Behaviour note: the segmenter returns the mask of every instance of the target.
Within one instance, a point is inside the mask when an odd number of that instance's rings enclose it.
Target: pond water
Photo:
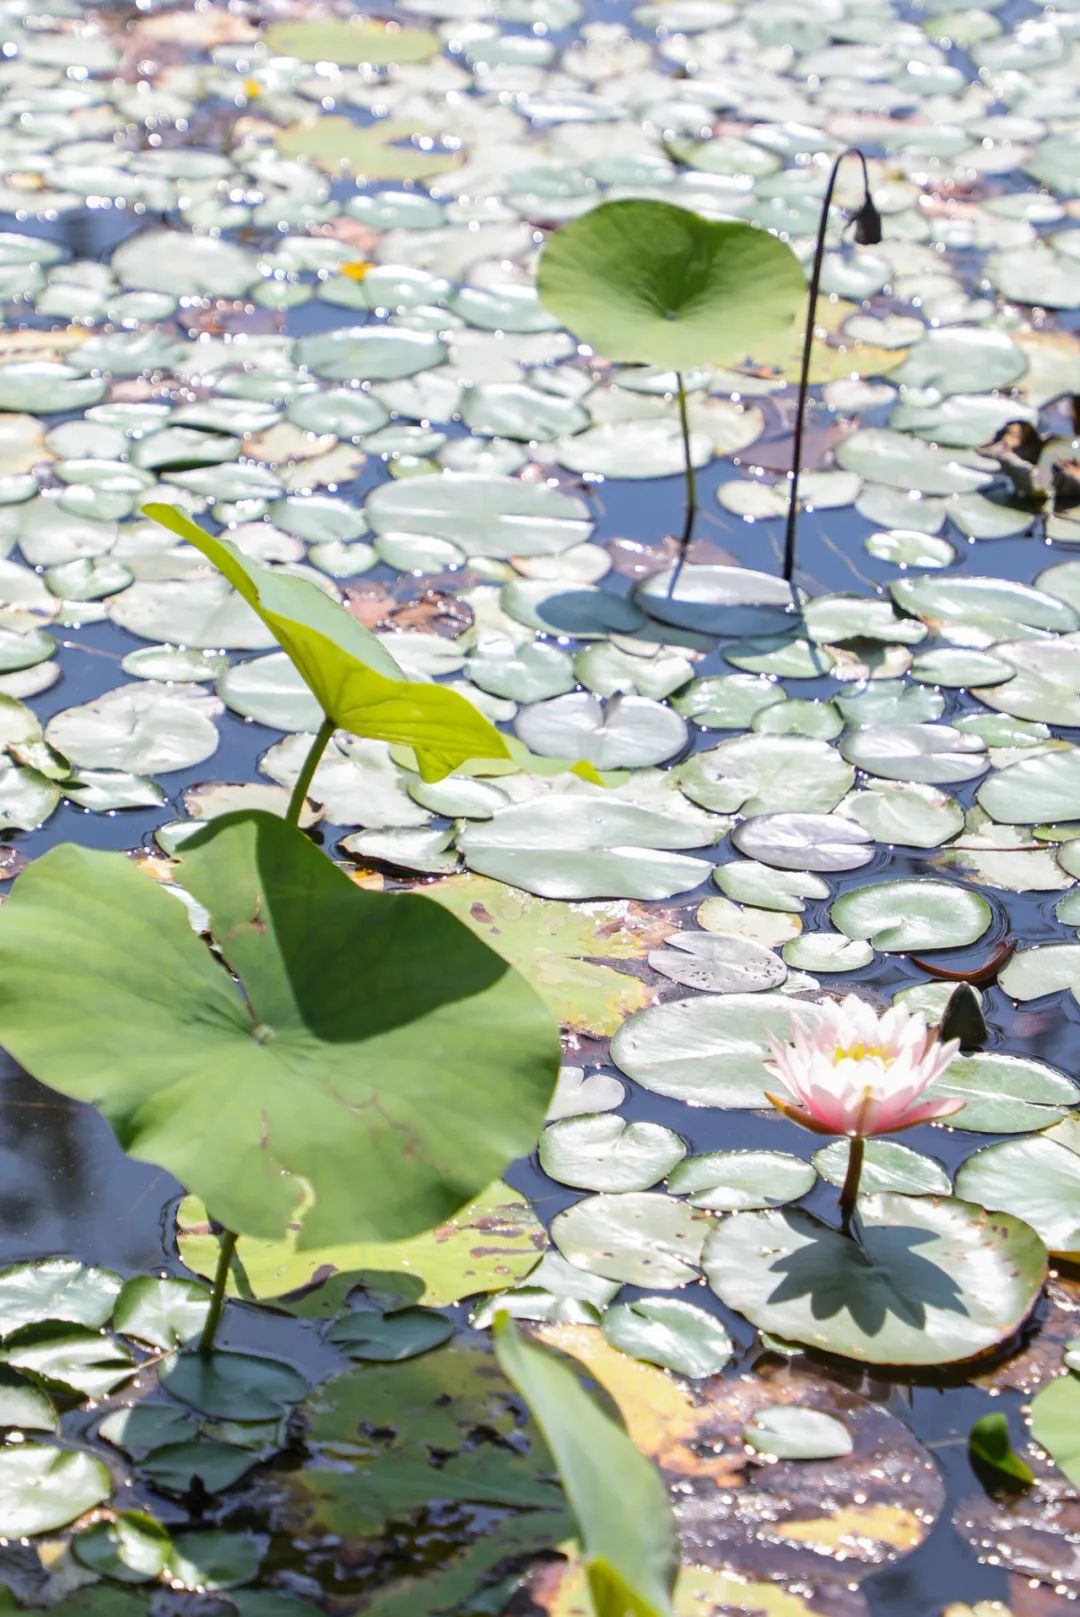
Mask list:
[[[426,798],[414,773],[380,744],[343,745],[315,776],[311,836],[373,886],[427,885],[535,978],[565,1027],[560,1114],[654,1125],[652,1157],[612,1178],[611,1146],[565,1132],[513,1167],[475,1223],[405,1257],[461,1331],[393,1386],[383,1367],[348,1368],[326,1325],[395,1293],[369,1248],[325,1266],[241,1247],[255,1292],[299,1301],[227,1307],[225,1346],[288,1361],[320,1392],[168,1402],[147,1367],[132,1384],[49,1377],[65,1438],[109,1457],[115,1508],[148,1510],[186,1549],[140,1581],[70,1548],[71,1534],[10,1529],[0,1488],[0,1574],[22,1602],[107,1617],[225,1601],[246,1617],[289,1617],[284,1608],[575,1617],[581,1594],[550,1554],[572,1531],[559,1512],[519,1508],[520,1416],[482,1383],[484,1297],[525,1280],[545,1246],[544,1293],[512,1305],[587,1364],[666,1472],[693,1572],[678,1612],[809,1617],[1049,1617],[1080,1596],[1080,1513],[1071,1479],[1028,1430],[1031,1396],[1061,1375],[1080,1308],[1080,1173],[1070,1121],[1080,1024],[1080,769],[1080,467],[1076,270],[1080,260],[1080,6],[757,0],[409,0],[379,9],[260,3],[80,7],[74,0],[0,0],[0,412],[0,817],[6,877],[60,842],[133,853],[163,882],[187,824],[249,802],[282,808],[315,718],[311,699],[199,558],[138,514],[146,499],[176,502],[260,560],[317,576],[419,676],[449,679],[536,754],[595,762],[607,784],[518,772]],[[980,986],[988,1061],[965,1066],[965,1111],[907,1134],[897,1189],[941,1191],[972,1154],[1005,1140],[1043,1142],[990,1205],[1032,1220],[1053,1251],[1050,1286],[976,1364],[889,1371],[764,1335],[691,1268],[652,1286],[642,1266],[678,1197],[669,1157],[753,1149],[810,1158],[821,1143],[762,1106],[757,1011],[691,954],[719,938],[770,1005],[856,991],[881,1004],[909,988],[934,1019],[965,972]],[[645,583],[673,565],[684,496],[671,376],[606,362],[562,331],[534,294],[536,255],[549,233],[606,198],[648,197],[778,230],[808,263],[830,162],[853,143],[866,152],[884,240],[855,247],[842,210],[858,205],[857,164],[844,172],[826,254],[798,549],[801,620],[762,576],[779,574],[798,361],[689,377],[701,515],[674,601]],[[123,1275],[208,1273],[212,1244],[174,1180],[125,1156],[96,1111],[48,1093],[8,1061],[0,1091],[0,1259],[11,1265],[58,1254]],[[730,1332],[731,1352],[706,1382],[623,1368],[598,1327],[603,1309],[659,1296],[689,1300]],[[793,874],[728,837],[743,818],[777,811],[839,816],[874,842],[860,868]],[[765,1401],[838,1412],[856,1436],[854,1457],[757,1462],[740,1441],[747,1418]],[[629,849],[553,847],[528,807],[551,796],[614,798],[666,822]],[[972,1422],[999,1411],[1036,1480],[1026,1492],[986,1491],[967,1454]],[[99,1428],[132,1388],[179,1424],[152,1437]],[[419,1411],[411,1456],[430,1477],[398,1493],[378,1466]],[[164,1450],[193,1440],[216,1448],[209,1494]],[[524,832],[509,855],[485,831],[517,803]],[[832,1221],[837,1187],[819,1176],[799,1204]],[[1063,1189],[1045,1229],[1031,1189],[1045,1169]],[[325,1282],[330,1269],[381,1272],[365,1292]],[[582,1307],[558,1251],[593,1282]],[[588,1198],[635,1196],[632,1217]]]

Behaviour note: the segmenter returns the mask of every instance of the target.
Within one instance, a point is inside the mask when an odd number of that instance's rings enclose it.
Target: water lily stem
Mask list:
[[[213,1352],[215,1337],[222,1313],[228,1273],[238,1240],[237,1233],[223,1230],[220,1240],[219,1257],[214,1279],[210,1306],[200,1341],[199,1352],[205,1357]]]
[[[851,147],[841,152],[833,163],[823,200],[809,285],[808,305],[802,355],[793,439],[792,462],[784,546],[783,577],[792,588],[795,610],[800,608],[794,591],[793,578],[795,568],[799,486],[809,385],[809,376],[816,324],[816,313],[831,204],[841,162],[849,156],[857,156],[862,165],[864,188],[864,202],[860,214],[873,207],[870,197],[870,184],[866,160],[860,149]]]
[[[293,789],[285,816],[286,822],[293,825],[298,825],[306,801],[308,789],[324,752],[336,729],[335,721],[325,717],[305,758],[299,775]]]
[[[865,1156],[865,1140],[860,1136],[850,1137],[848,1164],[840,1199],[841,1219],[841,1227],[844,1233],[850,1233],[851,1223],[855,1209]]]
[[[683,531],[679,543],[679,552],[668,590],[669,598],[673,595],[686,559],[692,540],[698,509],[696,472],[692,458],[687,395],[683,372],[676,372],[677,395],[683,447],[686,500]]]

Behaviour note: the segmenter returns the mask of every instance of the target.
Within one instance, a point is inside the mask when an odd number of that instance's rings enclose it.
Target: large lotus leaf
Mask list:
[[[507,748],[495,728],[461,695],[442,686],[409,681],[378,639],[308,580],[277,572],[248,561],[233,545],[206,532],[177,509],[155,504],[146,506],[146,513],[206,555],[263,621],[296,666],[325,713],[339,727],[360,736],[414,747],[421,775],[428,780],[438,780],[472,757],[506,758]]]
[[[546,1109],[560,1057],[554,1026],[537,996],[505,962],[442,908],[417,895],[371,893],[357,887],[301,834],[270,814],[222,817],[184,850],[180,873],[188,893],[209,910],[211,931],[243,987],[242,995],[190,928],[184,909],[122,857],[61,846],[33,863],[0,913],[0,1034],[13,1055],[46,1084],[97,1104],[131,1155],[166,1167],[203,1199],[227,1227],[265,1238],[282,1235],[309,1194],[299,1245],[411,1235],[450,1216],[531,1145]],[[48,1010],[58,973],[65,981],[65,1017]]]
[[[365,502],[365,513],[376,534],[415,534],[448,540],[469,555],[499,558],[555,555],[589,538],[592,526],[587,505],[582,500],[541,484],[531,484],[512,477],[448,472],[441,475],[398,480],[376,486]]]
[[[463,154],[460,150],[441,151],[434,148],[440,132],[418,127],[411,119],[379,118],[363,126],[346,116],[321,116],[302,119],[277,133],[276,149],[285,157],[310,158],[319,168],[336,177],[348,172],[358,179],[410,181],[434,178],[460,165]]]
[[[992,1211],[1005,1211],[1030,1224],[1053,1254],[1075,1260],[1080,1254],[1080,1155],[1062,1145],[1037,1136],[990,1146],[974,1154],[961,1165],[956,1178],[956,1194]]]
[[[611,1042],[611,1058],[621,1071],[651,1092],[697,1105],[734,1109],[752,1109],[767,1105],[765,1092],[772,1084],[764,1067],[771,1039],[782,1041],[790,1037],[794,1022],[810,1019],[814,1007],[780,993],[733,994],[672,1000],[630,1016]]]
[[[1080,818],[1080,750],[1071,748],[1063,751],[1047,752],[1019,760],[983,782],[977,793],[977,802],[993,819],[1005,824],[1034,824],[1066,822]]]
[[[805,813],[827,813],[833,810],[854,783],[855,771],[832,746],[812,738],[757,735],[733,738],[694,756],[675,771],[678,785],[690,800],[718,813],[739,812],[751,816],[780,812]]]
[[[989,766],[985,743],[977,736],[963,733],[947,725],[894,723],[885,725],[869,725],[853,730],[839,741],[840,750],[849,762],[868,773],[885,779],[938,785],[964,781],[982,775]]]
[[[527,1404],[552,1455],[578,1529],[593,1606],[600,1617],[672,1617],[671,1597],[680,1561],[679,1539],[666,1486],[657,1468],[640,1453],[618,1419],[611,1418],[582,1387],[575,1366],[528,1339],[506,1314],[495,1324],[495,1349],[499,1365]],[[625,1532],[628,1518],[638,1524],[634,1533]],[[618,1488],[609,1486],[617,1476]]]
[[[1041,1061],[1014,1053],[981,1052],[955,1056],[945,1074],[928,1091],[934,1097],[962,1098],[964,1106],[949,1119],[950,1126],[981,1133],[1014,1133],[1039,1131],[1061,1120],[1080,1100],[1080,1091],[1069,1077]]]
[[[964,947],[980,939],[993,921],[993,910],[980,894],[957,884],[923,878],[912,880],[891,880],[855,889],[841,896],[832,906],[831,917],[837,928],[851,938],[868,940],[879,950],[896,953],[918,950]]]
[[[859,1198],[859,1240],[841,1233],[800,1209],[739,1213],[724,1221],[708,1239],[702,1261],[710,1284],[726,1305],[740,1312],[761,1330],[834,1354],[872,1364],[935,1365],[965,1361],[1009,1338],[1027,1317],[1042,1287],[1046,1272],[1046,1248],[1030,1226],[1004,1213],[990,1217],[983,1209],[953,1198],[907,1197],[886,1193]]]
[[[766,232],[736,221],[709,221],[688,210],[657,201],[629,200],[604,203],[556,232],[541,257],[537,284],[543,304],[568,328],[605,358],[683,371],[709,363],[729,365],[770,358],[792,328],[805,295],[803,270],[790,248]]]
[[[710,867],[702,861],[669,850],[701,847],[707,835],[699,825],[600,791],[592,793],[559,794],[511,805],[484,822],[468,826],[458,837],[458,846],[471,870],[547,898],[580,899],[615,897],[658,899],[689,891],[707,878]]]
[[[427,61],[439,49],[437,36],[424,30],[388,26],[378,21],[332,18],[313,22],[283,22],[272,25],[266,32],[265,45],[272,53],[314,64],[325,62],[341,67],[374,67]]]
[[[392,1241],[355,1240],[315,1247],[301,1247],[298,1242],[299,1225],[292,1224],[282,1239],[268,1240],[241,1235],[227,1285],[228,1294],[257,1299],[279,1299],[277,1306],[304,1317],[320,1319],[336,1316],[351,1292],[361,1285],[392,1300],[441,1307],[478,1293],[499,1291],[528,1277],[547,1245],[546,1233],[526,1200],[497,1180],[447,1221],[419,1235]],[[193,1271],[213,1277],[221,1246],[201,1202],[190,1195],[182,1201],[177,1214],[177,1241],[182,1259]]]

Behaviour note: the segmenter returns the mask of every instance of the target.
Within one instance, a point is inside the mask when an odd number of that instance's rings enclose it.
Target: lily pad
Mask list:
[[[85,1451],[61,1449],[50,1445],[27,1443],[17,1448],[7,1447],[0,1455],[0,1530],[6,1536],[16,1537],[50,1532],[66,1525],[108,1498],[111,1491],[111,1478],[102,1461]]]
[[[734,1344],[721,1321],[701,1307],[673,1297],[647,1297],[607,1309],[601,1321],[606,1341],[622,1352],[647,1363],[657,1365],[693,1381],[720,1373],[734,1353]]]
[[[669,1189],[673,1195],[686,1196],[691,1206],[722,1212],[768,1208],[801,1198],[813,1187],[816,1177],[815,1169],[800,1158],[785,1153],[766,1150],[730,1150],[711,1152],[688,1158],[677,1166],[669,1177]]]
[[[560,1252],[572,1265],[612,1280],[664,1290],[678,1289],[697,1278],[702,1249],[710,1221],[684,1204],[662,1194],[643,1192],[590,1196],[557,1214],[550,1232]]]
[[[671,1129],[646,1121],[627,1122],[610,1111],[574,1117],[551,1123],[540,1138],[539,1159],[544,1171],[558,1183],[593,1191],[645,1191],[664,1179],[686,1154],[683,1142]]]
[[[834,872],[861,868],[874,857],[874,841],[870,833],[836,815],[816,814],[774,813],[744,819],[732,832],[731,841],[739,851],[754,860],[782,870]]]
[[[1041,1061],[1012,1053],[982,1052],[972,1055],[958,1055],[928,1093],[933,1098],[943,1096],[963,1098],[965,1106],[948,1120],[951,1127],[985,1133],[1017,1133],[1038,1131],[1061,1120],[1080,1100],[1080,1091],[1069,1077]]]
[[[750,938],[727,933],[686,931],[667,937],[663,948],[651,950],[648,957],[651,968],[670,980],[685,986],[713,993],[755,992],[779,986],[787,974],[783,964],[772,951]]]
[[[790,1037],[793,1020],[810,1018],[814,1009],[782,994],[735,994],[678,1000],[650,1007],[627,1019],[611,1043],[611,1057],[616,1066],[648,1091],[697,1105],[741,1109],[764,1107],[770,1080],[764,1068],[771,1038],[782,1041]]]
[[[1029,1226],[1005,1213],[990,1220],[982,1209],[952,1198],[906,1197],[889,1193],[860,1197],[860,1237],[858,1242],[799,1209],[734,1214],[711,1233],[702,1259],[709,1283],[726,1304],[744,1314],[762,1331],[868,1364],[937,1365],[962,1362],[1010,1337],[1026,1318],[1041,1290],[1046,1270],[1046,1248]]]
[[[1023,1220],[1036,1231],[1053,1254],[1074,1260],[1080,1252],[1080,1158],[1073,1151],[1048,1139],[1035,1136],[1020,1140],[1008,1140],[977,1152],[962,1163],[956,1177],[956,1194],[993,1211],[1005,1211]]]
[[[925,878],[908,881],[887,881],[849,891],[833,904],[830,914],[835,925],[850,938],[867,938],[880,951],[900,953],[931,949],[964,947],[980,939],[992,923],[994,913],[986,899],[966,887]]]
[[[836,1417],[815,1409],[793,1404],[759,1407],[752,1422],[743,1430],[744,1441],[757,1452],[779,1460],[825,1460],[843,1457],[853,1452],[853,1439],[845,1424]]]

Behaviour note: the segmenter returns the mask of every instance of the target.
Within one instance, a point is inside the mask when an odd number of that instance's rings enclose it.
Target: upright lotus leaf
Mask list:
[[[776,237],[740,221],[708,221],[692,211],[659,201],[626,200],[605,203],[563,227],[552,237],[541,257],[537,281],[541,301],[552,314],[607,359],[647,364],[682,372],[707,364],[741,364],[750,358],[765,359],[789,336],[805,296],[805,277],[794,252]]]
[[[306,1203],[298,1245],[403,1238],[447,1220],[535,1142],[554,1084],[560,1054],[556,1027],[535,992],[507,963],[444,908],[417,894],[381,894],[360,889],[299,832],[272,814],[225,815],[184,846],[180,867],[183,886],[210,913],[209,929],[236,983],[190,928],[185,908],[122,856],[62,845],[31,864],[0,911],[0,1041],[40,1081],[74,1098],[96,1103],[129,1154],[168,1169],[198,1195],[228,1229],[266,1238],[282,1237]],[[56,983],[63,982],[64,1015],[55,1015]]]
[[[253,564],[225,539],[212,537],[177,508],[149,503],[143,513],[200,549],[266,624],[336,726],[361,736],[414,747],[419,771],[425,780],[439,780],[470,758],[508,758],[505,741],[491,723],[462,695],[441,685],[410,681],[375,636],[309,581]]]
[[[670,1617],[672,1593],[679,1565],[679,1544],[667,1491],[659,1474],[617,1423],[586,1393],[571,1365],[529,1340],[505,1312],[495,1322],[495,1345],[499,1364],[530,1409],[551,1452],[577,1526],[586,1565],[587,1580],[596,1617]]]

